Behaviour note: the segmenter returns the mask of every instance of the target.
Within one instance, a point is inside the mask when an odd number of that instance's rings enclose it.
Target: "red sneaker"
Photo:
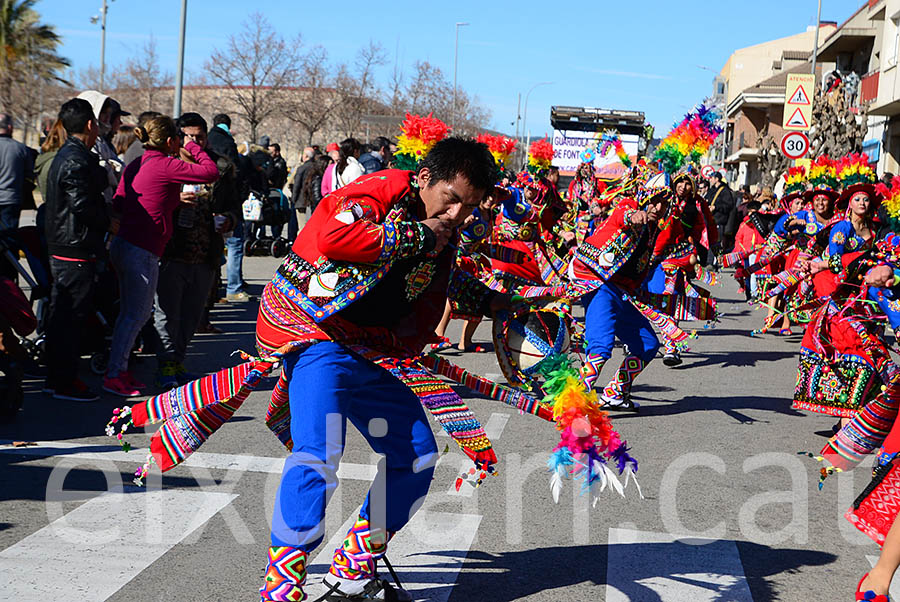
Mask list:
[[[124,374],[114,377],[105,377],[103,381],[102,388],[105,391],[121,397],[133,397],[140,396],[141,392],[129,384],[125,379]]]
[[[147,385],[138,380],[130,371],[125,371],[120,374],[120,376],[128,385],[134,389],[141,389],[146,388]]]

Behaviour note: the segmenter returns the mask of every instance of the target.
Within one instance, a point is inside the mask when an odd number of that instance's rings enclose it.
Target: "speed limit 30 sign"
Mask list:
[[[785,134],[781,142],[781,151],[787,158],[796,160],[805,156],[809,150],[810,143],[808,137],[802,132],[796,131]]]

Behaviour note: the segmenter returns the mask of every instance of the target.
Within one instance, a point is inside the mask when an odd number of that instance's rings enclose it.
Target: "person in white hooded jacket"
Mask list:
[[[115,99],[95,90],[88,90],[79,94],[78,98],[86,100],[90,103],[100,128],[100,133],[92,150],[99,157],[101,166],[106,169],[110,185],[104,190],[104,200],[110,205],[120,177],[125,165],[115,151],[109,140],[110,134],[115,133],[121,123],[121,118],[131,114],[122,110],[120,105]]]

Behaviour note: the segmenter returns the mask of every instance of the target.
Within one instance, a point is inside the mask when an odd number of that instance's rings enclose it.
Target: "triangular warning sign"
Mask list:
[[[800,108],[797,108],[791,116],[785,125],[785,127],[802,128],[806,128],[810,126],[807,121]]]
[[[794,93],[790,97],[787,104],[792,105],[809,105],[810,103],[808,96],[802,86],[798,86]]]

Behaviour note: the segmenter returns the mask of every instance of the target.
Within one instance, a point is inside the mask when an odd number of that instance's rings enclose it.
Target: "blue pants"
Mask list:
[[[114,378],[127,369],[129,356],[139,333],[152,315],[154,298],[157,288],[159,272],[159,257],[153,253],[130,243],[122,238],[116,237],[111,244],[109,254],[119,282],[120,307],[112,338],[107,375]]]
[[[616,336],[628,347],[630,354],[635,356],[646,362],[652,361],[661,346],[648,320],[628,301],[622,298],[623,292],[611,283],[606,283],[583,298],[583,303],[586,308],[585,319],[585,336],[588,353],[610,359]]]
[[[375,481],[367,496],[359,515],[392,532],[397,531],[408,522],[418,501],[427,494],[438,455],[436,443],[424,410],[417,396],[390,373],[333,342],[321,342],[285,359],[284,371],[290,377],[289,388],[293,452],[286,461],[275,503],[271,540],[273,546],[289,546],[311,551],[323,540],[326,503],[339,483],[336,474],[345,443],[346,419],[350,420],[376,452],[385,456]]]
[[[242,262],[244,253],[243,244],[245,235],[244,228],[245,222],[241,219],[234,227],[232,236],[225,239],[225,244],[227,252],[226,275],[226,294],[237,294],[243,290]]]

